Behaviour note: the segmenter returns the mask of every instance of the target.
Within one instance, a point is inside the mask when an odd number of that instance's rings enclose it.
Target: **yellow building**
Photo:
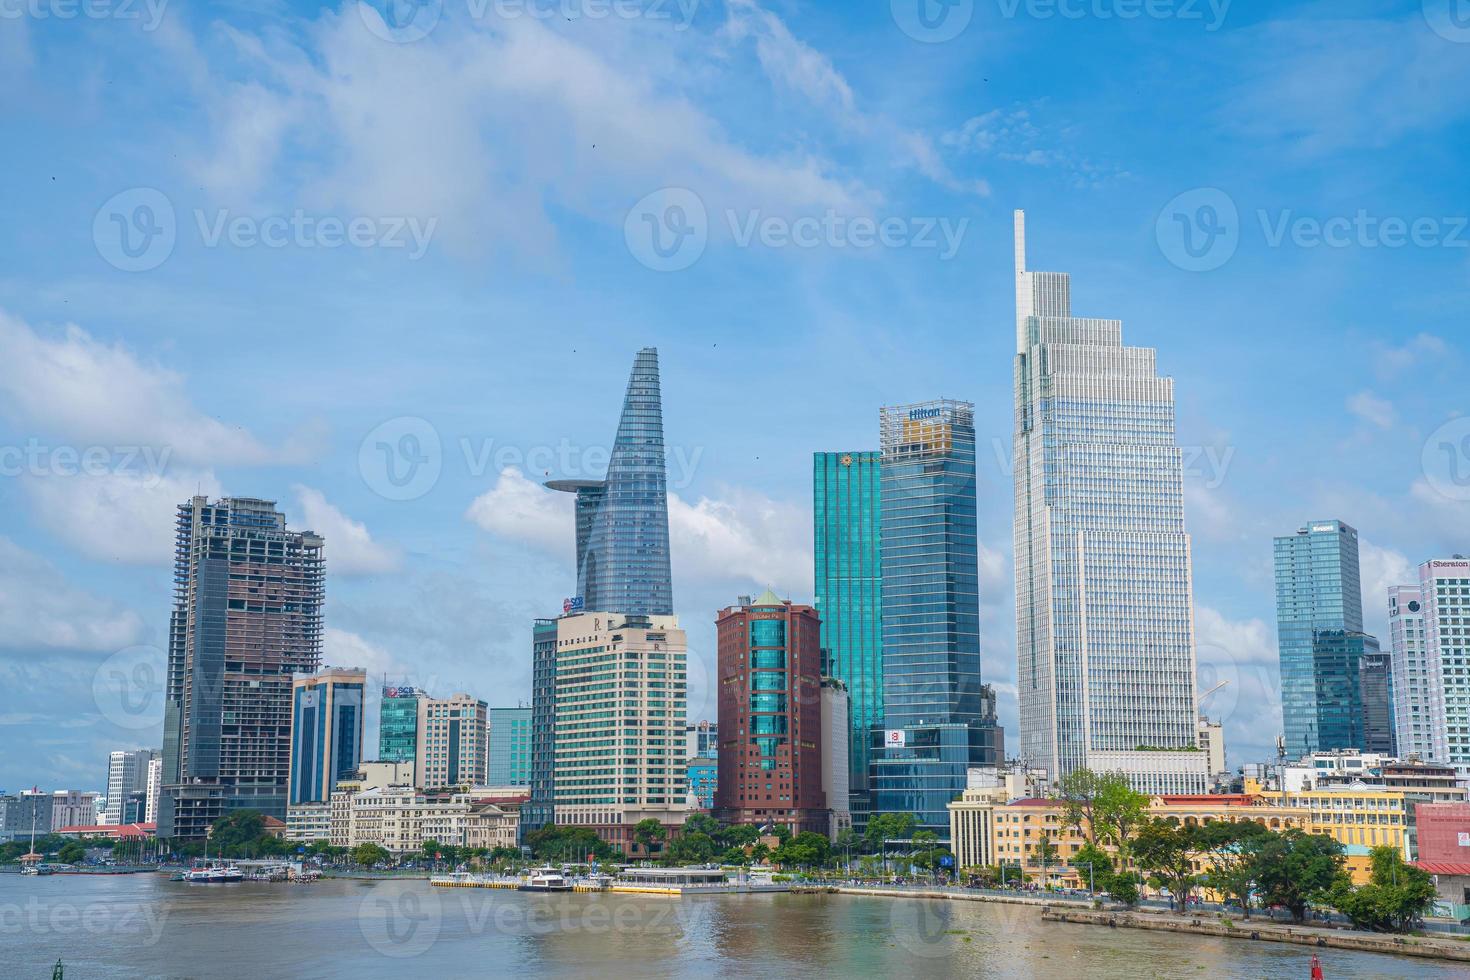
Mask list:
[[[958,867],[999,866],[1021,870],[1033,882],[1060,887],[1088,887],[1087,868],[1077,869],[1068,864],[1087,842],[1085,836],[1065,821],[1063,805],[1057,800],[1035,797],[1004,802],[998,798],[1000,789],[968,790],[950,806],[952,850]],[[1258,793],[1151,797],[1149,815],[1163,819],[1174,818],[1186,826],[1225,821],[1253,820],[1277,832],[1291,828],[1310,829],[1311,813],[1307,808],[1273,801]],[[1042,841],[1049,841],[1052,854],[1045,854]],[[1208,870],[1208,864],[1201,861],[1198,870]]]
[[[1309,815],[1307,831],[1327,835],[1343,844],[1347,855],[1347,866],[1356,884],[1366,884],[1370,876],[1369,853],[1374,846],[1388,845],[1395,847],[1407,860],[1411,857],[1407,843],[1412,825],[1411,809],[1418,800],[1411,791],[1363,786],[1335,786],[1321,789],[1283,790],[1261,789],[1256,780],[1246,780],[1246,791],[1286,806],[1304,809]]]

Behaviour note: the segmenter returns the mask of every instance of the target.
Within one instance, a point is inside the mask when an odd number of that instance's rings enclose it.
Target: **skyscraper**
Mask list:
[[[714,806],[717,819],[733,824],[786,826],[793,834],[808,831],[828,834],[829,818],[822,780],[821,669],[820,623],[814,608],[783,601],[768,590],[756,600],[722,610],[716,618],[720,745]]]
[[[1389,614],[1393,716],[1397,752],[1403,756],[1416,755],[1423,761],[1444,762],[1444,695],[1437,651],[1431,651],[1426,644],[1424,598],[1418,585],[1390,587],[1389,592]]]
[[[549,646],[555,658],[553,767],[551,779],[556,824],[586,826],[629,856],[644,856],[632,835],[635,825],[651,818],[668,827],[680,826],[689,814],[683,739],[687,704],[686,639],[674,616],[640,616],[592,612],[563,616],[554,621],[556,633]],[[540,788],[533,771],[533,799]]]
[[[530,789],[530,798],[522,808],[520,830],[522,836],[553,822],[555,813],[556,681],[558,630],[557,619],[539,618],[533,624],[532,650],[533,654]]]
[[[1361,693],[1362,729],[1362,751],[1397,756],[1393,708],[1391,662],[1391,654],[1379,651],[1376,642],[1366,645],[1359,662],[1359,688]]]
[[[124,823],[125,807],[128,795],[142,792],[146,802],[151,762],[160,755],[157,750],[139,749],[114,751],[110,753],[106,789],[106,802],[102,822],[107,825],[116,825]]]
[[[883,719],[883,652],[881,458],[878,451],[815,452],[813,470],[815,607],[821,620],[822,645],[828,652],[831,675],[845,685],[849,698],[849,738],[845,755],[848,761],[849,807],[861,821],[866,813],[871,732]],[[836,809],[837,801],[828,801]]]
[[[1057,779],[1078,768],[1126,773],[1139,791],[1200,793],[1206,788],[1208,761],[1198,749],[1190,539],[1184,524],[1181,453],[1176,444],[1173,379],[1157,376],[1154,349],[1123,346],[1121,321],[1071,316],[1069,275],[1027,270],[1023,211],[1015,212],[1016,326],[1014,461],[1018,684],[1022,760]]]
[[[1409,697],[1410,725],[1422,725],[1426,732],[1416,734],[1421,744],[1426,733],[1434,762],[1453,766],[1461,780],[1470,780],[1470,560],[1456,556],[1426,561],[1419,566],[1418,594],[1422,619],[1422,665],[1427,676],[1422,691]],[[1395,633],[1395,650],[1397,667],[1398,641]]]
[[[548,482],[548,488],[576,494],[576,548],[577,586],[583,609],[637,615],[673,615],[665,463],[658,354],[655,348],[645,348],[636,354],[604,480],[577,479]]]
[[[233,809],[255,809],[281,820],[285,816],[290,758],[292,676],[315,671],[320,664],[325,573],[322,538],[310,532],[290,531],[273,501],[232,496],[215,501],[199,495],[178,508],[175,560],[175,603],[171,619],[163,752],[165,788],[159,804],[159,836],[199,839],[216,819]]]
[[[413,686],[399,685],[384,685],[381,694],[379,717],[379,738],[378,761],[393,762],[413,761],[417,758],[419,701],[428,695]]]
[[[981,684],[974,419],[971,403],[944,399],[914,405],[887,407],[880,411],[883,664],[883,727],[869,733],[871,812],[916,813],[921,827],[948,837],[948,804],[965,789],[967,767],[995,765],[1003,759],[1003,734],[995,721],[993,693]]]
[[[530,786],[532,707],[517,707],[493,707],[488,710],[489,735],[488,786]]]
[[[447,698],[420,697],[418,701],[417,740],[414,771],[417,786],[428,789],[462,786],[484,786],[488,775],[487,703],[466,693],[456,693]]]
[[[1288,756],[1295,758],[1319,751],[1362,747],[1360,662],[1365,646],[1356,530],[1340,521],[1316,521],[1273,540],[1284,738]]]
[[[359,668],[329,668],[314,674],[298,675],[293,681],[291,727],[291,763],[289,804],[328,803],[337,782],[355,773],[362,761],[366,672]]]

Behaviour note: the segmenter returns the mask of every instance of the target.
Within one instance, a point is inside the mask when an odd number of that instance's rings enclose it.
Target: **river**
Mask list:
[[[834,977],[905,976],[1109,978],[1308,978],[1309,950],[1294,946],[1075,925],[1043,925],[1036,908],[986,903],[826,895],[746,895],[681,899],[632,895],[539,895],[500,890],[431,888],[425,881],[326,880],[308,885],[249,883],[210,886],[169,882],[159,875],[23,877],[6,873],[0,876],[0,976],[45,979],[59,957],[67,980],[146,978],[329,978],[417,980],[505,975],[544,977]],[[1464,966],[1335,950],[1320,952],[1327,980],[1346,977],[1465,977]]]

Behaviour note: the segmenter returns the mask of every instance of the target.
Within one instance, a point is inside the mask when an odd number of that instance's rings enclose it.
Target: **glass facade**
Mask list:
[[[1376,641],[1370,644],[1365,642],[1359,665],[1359,683],[1362,705],[1363,751],[1396,756],[1397,750],[1393,717],[1393,702],[1390,654],[1379,652]]]
[[[880,452],[820,452],[814,454],[814,552],[815,606],[821,618],[822,647],[827,651],[829,673],[845,684],[850,695],[849,780],[851,810],[865,814],[867,793],[870,733],[883,720],[883,634]]]
[[[489,769],[488,784],[492,786],[530,786],[532,707],[489,708]]]
[[[1364,646],[1361,640],[1363,623],[1357,531],[1340,521],[1317,521],[1273,540],[1284,738],[1288,757],[1295,758],[1323,750],[1362,748],[1361,695],[1359,688],[1359,660]]]
[[[533,679],[531,732],[530,799],[523,807],[520,824],[520,836],[554,821],[556,690],[556,668],[558,627],[555,619],[536,619],[533,626]]]
[[[292,755],[289,804],[327,803],[338,780],[352,777],[361,763],[365,674],[353,673],[348,679],[324,677],[298,680],[293,692],[292,725]]]
[[[635,356],[605,480],[561,480],[548,483],[549,488],[575,493],[577,583],[583,609],[635,615],[673,615],[669,547],[665,455],[657,349],[644,348]]]
[[[974,420],[972,404],[947,399],[884,409],[880,413],[880,457],[882,572],[883,729],[869,741],[871,811],[916,813],[922,827],[949,838],[948,805],[966,788],[966,767],[995,765],[1003,758],[1001,733],[995,721],[993,695],[981,682]],[[903,745],[893,744],[882,731],[903,731]]]
[[[378,761],[415,761],[418,745],[418,702],[425,695],[414,687],[384,687],[380,707]]]
[[[717,782],[717,759],[713,757],[694,757],[687,762],[687,776],[689,791],[697,799],[699,808],[707,810],[714,806],[714,799]]]
[[[1174,792],[1204,792],[1209,768],[1203,753],[1180,770],[1180,753],[1198,749],[1190,540],[1184,525],[1181,452],[1176,446],[1173,380],[1157,375],[1154,349],[1124,346],[1120,321],[1071,316],[1069,276],[1026,268],[1024,214],[1015,212],[1016,328],[1014,463],[1017,658],[1022,760],[1056,779],[1080,767],[1123,772],[1144,792],[1166,771]]]

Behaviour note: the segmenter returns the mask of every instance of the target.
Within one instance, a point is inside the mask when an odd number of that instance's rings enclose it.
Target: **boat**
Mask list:
[[[536,892],[568,892],[573,890],[573,885],[559,870],[549,867],[532,870],[524,883],[518,886],[518,890]]]
[[[195,868],[185,873],[183,880],[190,883],[227,883],[243,881],[245,876],[243,872],[231,864],[230,866],[210,866]]]

